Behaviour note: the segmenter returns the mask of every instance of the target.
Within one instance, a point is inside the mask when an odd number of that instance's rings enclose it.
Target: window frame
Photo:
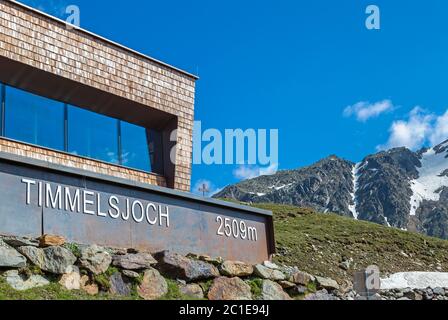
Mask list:
[[[164,177],[163,174],[153,171],[153,166],[150,161],[150,170],[145,170],[138,168],[123,165],[122,162],[123,158],[122,139],[122,124],[124,121],[116,118],[105,116],[111,119],[116,120],[117,130],[116,140],[118,153],[118,163],[110,162],[92,157],[85,156],[71,153],[68,151],[69,147],[69,114],[68,110],[69,106],[75,107],[81,109],[97,114],[103,115],[102,114],[57,100],[38,95],[40,97],[61,103],[63,110],[63,149],[57,149],[41,145],[19,140],[6,136],[6,116],[5,118],[6,110],[6,87],[8,86],[12,88],[20,90],[26,93],[34,94],[17,87],[4,84],[5,83],[0,82],[0,137],[5,140],[58,153],[69,156],[101,163],[121,168],[155,176]],[[153,130],[142,127],[143,128],[152,134]],[[150,151],[148,147],[148,157],[151,158]],[[163,153],[163,149],[158,151]]]

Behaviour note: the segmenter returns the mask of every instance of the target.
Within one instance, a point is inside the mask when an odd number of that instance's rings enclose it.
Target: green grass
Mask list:
[[[208,296],[207,295],[213,283],[213,280],[206,280],[208,281],[203,281],[199,283],[197,283],[201,286],[202,290],[203,288],[204,296]]]
[[[4,278],[0,276],[0,300],[125,300],[134,298],[132,297],[118,297],[107,294],[103,294],[93,297],[81,291],[69,291],[65,289],[57,283],[51,283],[50,285],[25,291],[17,291],[11,288],[6,282]]]
[[[274,260],[279,263],[296,266],[302,270],[312,274],[331,277],[338,281],[352,280],[353,272],[360,270],[370,265],[378,265],[383,275],[403,271],[439,271],[448,272],[448,241],[383,226],[367,222],[359,221],[332,214],[323,214],[317,213],[310,209],[306,209],[285,205],[261,204],[256,207],[273,211],[276,238],[278,253]],[[338,266],[343,260],[353,258],[353,263],[348,271],[343,270]]]
[[[81,256],[81,251],[78,245],[73,243],[66,243],[68,244],[64,244],[64,247],[70,251],[72,252],[75,257],[80,258]]]
[[[198,300],[200,299],[195,299],[191,297],[185,295],[181,293],[179,287],[178,283],[174,280],[169,279],[165,279],[168,285],[168,293],[163,297],[159,300]]]
[[[107,271],[105,273],[93,276],[95,281],[103,291],[108,291],[110,288],[110,278],[111,276],[119,271],[117,268],[113,267],[109,267]]]
[[[246,282],[251,288],[252,297],[255,299],[256,299],[260,298],[262,294],[262,289],[263,281],[264,280],[255,278],[253,279],[246,280]]]

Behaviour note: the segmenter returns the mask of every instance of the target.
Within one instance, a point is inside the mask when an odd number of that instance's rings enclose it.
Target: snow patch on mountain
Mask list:
[[[358,220],[359,213],[357,211],[356,206],[357,208],[357,203],[356,194],[358,190],[359,186],[359,182],[360,170],[363,166],[361,161],[360,163],[355,164],[353,167],[352,173],[353,181],[353,191],[350,195],[352,199],[352,203],[349,205],[349,209],[355,219]]]
[[[410,201],[411,207],[410,215],[414,217],[423,200],[434,201],[440,201],[440,192],[442,191],[442,187],[448,187],[448,177],[441,174],[448,169],[448,160],[446,152],[437,152],[435,147],[427,151],[422,155],[421,164],[421,168],[418,168],[419,178],[411,181],[411,187],[413,194]],[[444,146],[442,144],[439,148]]]
[[[405,288],[417,289],[421,289],[441,287],[442,288],[448,286],[448,273],[432,272],[404,272],[400,273],[392,274],[389,278],[381,279],[381,290],[407,289]]]
[[[277,191],[281,190],[290,186],[294,184],[292,183],[288,184],[279,186],[275,186],[275,185],[268,188],[271,189],[275,189]]]
[[[266,195],[266,193],[258,193],[248,192],[248,194],[255,195],[258,197],[262,197]]]

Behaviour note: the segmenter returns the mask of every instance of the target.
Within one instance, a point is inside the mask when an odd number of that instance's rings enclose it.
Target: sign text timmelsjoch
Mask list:
[[[114,195],[106,196],[102,193],[78,188],[71,187],[28,179],[22,179],[21,182],[26,186],[26,204],[31,205],[58,210],[63,210],[73,213],[80,213],[115,219],[121,219],[125,221],[133,220],[137,223],[147,223],[152,226],[157,225],[168,228],[170,227],[170,209],[168,205],[161,205],[146,201],[120,197]],[[224,218],[217,215],[216,220],[217,226],[216,235],[224,237],[252,241],[258,241],[258,233],[256,228],[247,224],[244,220]],[[35,199],[35,203],[32,203],[32,199]]]

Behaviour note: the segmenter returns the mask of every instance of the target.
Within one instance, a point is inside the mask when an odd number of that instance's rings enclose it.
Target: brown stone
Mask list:
[[[196,284],[186,284],[188,285],[181,286],[179,289],[182,294],[186,296],[198,299],[202,299],[204,298],[204,294],[202,289],[200,285]]]
[[[154,300],[160,298],[168,293],[168,286],[165,279],[162,277],[158,271],[152,268],[145,271],[143,279],[141,283],[137,289],[138,295],[142,298],[146,300]]]
[[[220,271],[222,275],[232,277],[242,277],[249,276],[253,274],[254,270],[253,266],[247,264],[243,262],[237,261],[225,261],[220,267]]]
[[[73,266],[72,268],[72,272],[64,274],[61,278],[59,282],[60,286],[61,285],[68,290],[80,290],[81,286],[81,279],[80,275],[79,270],[77,267]]]
[[[97,284],[93,283],[89,283],[90,280],[88,276],[87,275],[83,275],[80,280],[80,289],[90,295],[93,296],[97,295],[99,292],[99,288]]]
[[[81,286],[85,286],[89,281],[90,280],[88,276],[86,275],[82,275],[80,279],[80,284]]]
[[[39,246],[41,247],[60,246],[64,245],[66,242],[65,238],[61,236],[51,235],[46,234],[46,235],[41,236],[39,239]]]
[[[315,278],[311,275],[305,272],[304,272],[299,271],[295,273],[290,277],[289,281],[300,285],[306,286],[311,282],[315,281]]]
[[[220,277],[215,279],[208,293],[209,300],[252,300],[251,287],[238,277],[230,278],[224,277]]]
[[[92,283],[85,286],[81,287],[81,290],[85,292],[89,295],[93,296],[98,295],[99,291],[99,288],[97,284]]]

